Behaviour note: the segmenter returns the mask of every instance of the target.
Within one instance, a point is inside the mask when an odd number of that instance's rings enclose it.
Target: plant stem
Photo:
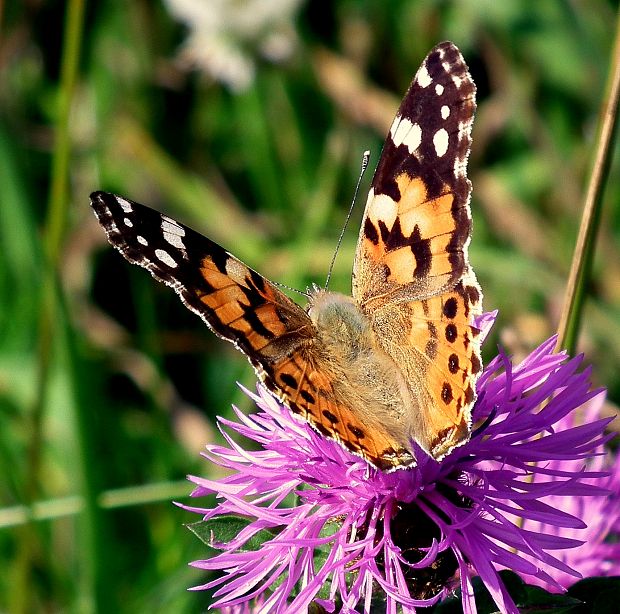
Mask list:
[[[597,233],[600,222],[603,192],[606,182],[613,153],[616,133],[618,104],[620,96],[620,12],[616,22],[616,33],[612,58],[607,83],[606,94],[602,107],[594,159],[584,202],[582,218],[564,299],[563,309],[558,328],[558,338],[556,350],[566,349],[571,354],[575,353],[583,310],[587,283],[590,277]]]

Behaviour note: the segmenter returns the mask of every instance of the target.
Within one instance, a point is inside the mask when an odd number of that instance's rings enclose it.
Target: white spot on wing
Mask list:
[[[393,225],[398,214],[398,204],[389,196],[385,194],[374,194],[374,190],[370,190],[366,210],[366,214],[372,223],[377,227],[380,219],[383,222],[389,227]]]
[[[449,63],[445,62],[446,63],[442,63],[443,68],[450,77],[458,90],[460,89],[464,81],[464,79],[453,71],[452,67]]]
[[[400,121],[401,123],[402,117],[398,114],[397,114],[394,119],[392,124],[390,128],[390,136],[391,134],[393,140],[394,136],[394,135],[398,128]]]
[[[148,241],[142,236],[138,234],[136,238],[139,243],[144,246],[148,246]]]
[[[444,120],[445,120],[449,117],[450,113],[450,109],[447,105],[443,105],[441,108],[441,115]]]
[[[225,267],[226,272],[230,277],[235,278],[242,278],[246,276],[249,272],[247,267],[242,263],[233,257],[229,257],[226,262]],[[229,254],[226,255],[230,256]]]
[[[437,156],[442,157],[447,151],[449,143],[449,136],[447,132],[443,127],[437,131],[433,137],[433,142]]]
[[[439,96],[443,94],[444,90],[444,86],[440,84],[437,84],[435,87],[436,94]]]
[[[185,236],[185,231],[180,225],[180,224],[171,218],[165,215],[162,215],[162,230],[165,232],[172,232],[182,237]]]
[[[186,249],[181,237],[175,234],[169,233],[164,233],[164,238],[169,244],[182,251],[185,251]]]
[[[416,81],[420,87],[425,88],[429,86],[433,82],[429,74],[425,63],[420,67],[416,76]]]
[[[133,212],[133,208],[130,202],[125,199],[121,197],[117,196],[116,199],[119,204],[124,212],[127,213],[131,213]]]
[[[410,153],[414,153],[421,144],[422,134],[419,124],[414,124],[406,118],[404,118],[397,116],[390,130],[390,134],[394,143],[397,147],[403,144],[407,147]]]
[[[125,217],[123,220],[123,221],[125,225],[126,226],[130,228],[133,227],[133,223],[132,222],[129,218]]]
[[[159,249],[155,249],[155,256],[162,262],[168,266],[175,269],[178,265],[170,255],[165,250]]]
[[[161,228],[163,234],[164,240],[177,249],[183,252],[183,256],[187,257],[185,246],[182,239],[185,235],[185,231],[177,222],[166,216],[162,216]]]

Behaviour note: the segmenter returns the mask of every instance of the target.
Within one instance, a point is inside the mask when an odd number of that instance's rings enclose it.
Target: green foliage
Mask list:
[[[363,150],[372,149],[372,168],[400,98],[424,54],[438,41],[451,38],[461,47],[477,83],[479,106],[470,165],[473,185],[474,239],[470,250],[489,308],[501,310],[489,353],[499,339],[518,355],[555,331],[575,237],[611,50],[616,6],[607,0],[524,4],[516,0],[439,2],[345,0],[305,3],[280,33],[294,32],[291,55],[277,65],[265,59],[260,40],[241,38],[231,10],[223,14],[220,40],[248,55],[255,72],[246,89],[233,89],[199,70],[188,70],[178,57],[188,30],[169,13],[171,2],[87,2],[65,3],[5,3],[0,41],[0,350],[0,462],[6,478],[0,482],[0,611],[196,612],[208,607],[208,595],[185,590],[208,580],[186,563],[207,556],[203,545],[182,528],[195,517],[169,503],[192,490],[184,475],[217,473],[198,455],[204,444],[221,441],[214,416],[230,416],[231,403],[250,409],[235,381],[252,387],[255,377],[243,358],[212,335],[173,295],[110,250],[88,206],[88,194],[95,189],[111,190],[158,208],[205,233],[269,277],[298,288],[323,282],[354,186]],[[617,403],[620,393],[616,372],[620,354],[620,233],[618,164],[613,162],[580,346]],[[352,222],[336,264],[331,288],[348,292],[356,232]],[[359,221],[365,198],[361,197],[353,218]]]
[[[595,612],[598,614],[610,614],[618,609],[618,597],[620,594],[620,577],[604,577],[586,578],[576,583],[569,588],[567,595],[582,602],[581,609],[576,610],[576,614],[585,614],[591,612]]]
[[[505,570],[500,573],[503,583],[522,614],[579,614],[586,611],[580,609],[584,604],[578,599],[565,594],[551,594],[536,586],[526,584],[517,574]],[[479,614],[496,614],[497,607],[490,594],[479,578],[475,578],[472,583],[476,598],[476,604]],[[457,614],[462,611],[460,593],[458,593],[443,601],[432,610],[433,614]]]
[[[236,538],[245,529],[251,524],[251,520],[246,519],[233,515],[227,515],[186,525],[189,530],[193,533],[207,546],[213,550],[221,549],[221,544],[227,544]],[[267,529],[263,529],[253,534],[250,538],[245,541],[243,546],[238,549],[239,552],[255,551],[260,549],[265,542],[273,538],[277,533]]]

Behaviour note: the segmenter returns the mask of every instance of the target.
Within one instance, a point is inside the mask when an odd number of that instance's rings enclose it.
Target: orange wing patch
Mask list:
[[[300,308],[265,279],[229,255],[223,260],[217,260],[210,254],[204,257],[200,268],[205,284],[204,288],[197,290],[198,297],[211,314],[211,326],[241,339],[249,346],[247,351],[257,352],[266,359],[278,360],[288,353],[283,350],[283,338],[294,339],[313,338],[313,328],[306,315]],[[291,322],[296,322],[295,329],[291,330]]]
[[[318,364],[311,347],[299,351],[276,364],[270,369],[266,383],[293,412],[308,421],[321,434],[335,440],[349,451],[366,459],[379,468],[386,470],[413,464],[415,460],[410,451],[401,445],[383,429],[380,424],[373,424],[371,429],[361,421],[361,415],[352,410],[350,405],[341,396],[338,389],[339,378],[330,369],[329,363]]]
[[[475,384],[481,371],[480,348],[472,321],[481,311],[482,293],[469,264],[468,249],[471,234],[470,183],[465,173],[471,142],[470,134],[475,110],[475,87],[458,49],[450,43],[442,43],[430,52],[412,83],[393,123],[373,180],[360,233],[354,266],[353,295],[371,322],[380,346],[404,374],[413,401],[402,426],[432,456],[440,458],[469,437],[472,407],[475,401]]]
[[[425,184],[420,177],[411,177],[405,171],[396,179],[400,197],[397,204],[390,195],[370,192],[363,230],[363,237],[359,246],[359,259],[354,277],[358,286],[368,288],[371,294],[376,291],[377,285],[366,280],[374,273],[368,269],[381,270],[383,286],[392,288],[406,286],[411,296],[421,299],[452,287],[463,271],[465,263],[461,237],[468,234],[469,220],[461,215],[455,215],[455,197],[448,185],[444,186],[442,193],[434,198],[428,198]],[[372,300],[370,295],[361,299],[362,303]]]

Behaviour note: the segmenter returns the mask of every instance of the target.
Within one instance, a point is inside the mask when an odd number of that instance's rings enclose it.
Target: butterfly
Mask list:
[[[470,438],[472,408],[476,398],[476,381],[482,369],[479,332],[473,320],[482,311],[482,291],[469,264],[468,249],[471,234],[470,183],[466,174],[475,106],[475,86],[459,50],[453,43],[443,42],[432,49],[422,63],[403,100],[390,129],[370,187],[353,264],[352,297],[315,287],[308,291],[308,306],[304,309],[285,295],[278,287],[206,237],[163,214],[125,198],[104,192],[93,192],[90,203],[110,242],[126,259],[147,269],[155,278],[172,287],[190,310],[198,314],[217,335],[232,343],[247,356],[265,387],[294,413],[307,421],[320,433],[367,460],[374,467],[386,471],[415,466],[418,448],[439,460]]]

